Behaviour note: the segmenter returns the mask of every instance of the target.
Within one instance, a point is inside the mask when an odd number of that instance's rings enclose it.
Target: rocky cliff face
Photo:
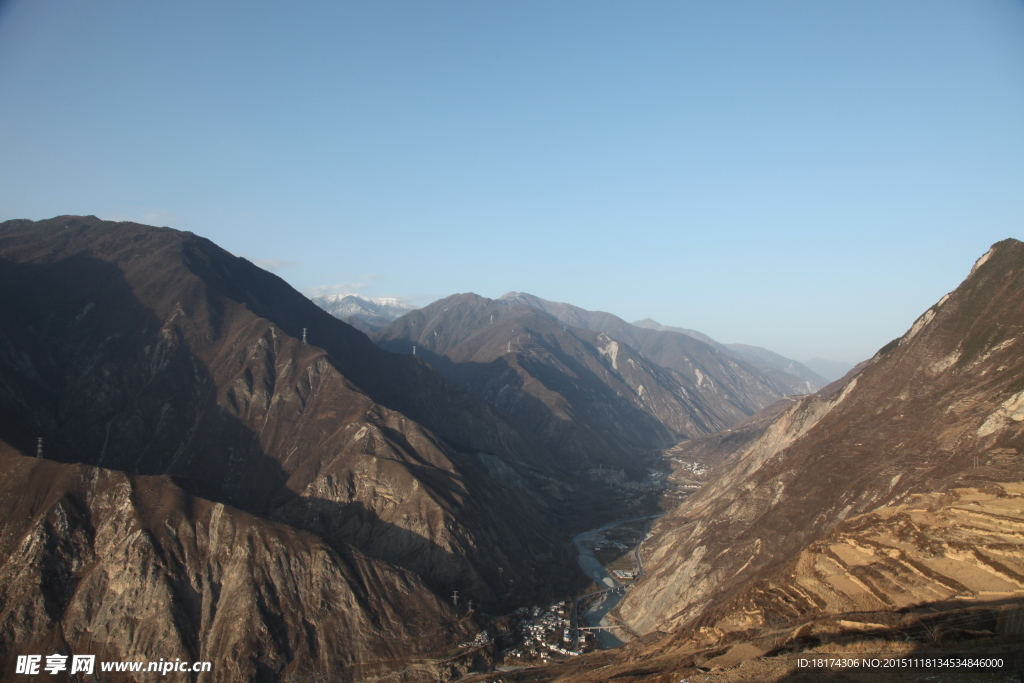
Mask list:
[[[395,662],[427,662],[438,650],[453,648],[473,632],[473,625],[427,589],[415,574],[371,559],[349,546],[330,546],[314,536],[184,492],[165,476],[129,476],[109,469],[28,458],[0,446],[0,519],[5,520],[0,537],[0,635],[3,645],[3,679],[14,680],[16,654],[95,654],[101,661],[155,660],[211,661],[213,681],[319,680],[329,670],[335,680],[357,680],[395,668]],[[103,680],[135,680],[125,673]]]
[[[566,543],[542,517],[558,501],[560,472],[547,452],[479,400],[448,382],[416,358],[391,356],[268,273],[189,233],[63,216],[46,222],[12,221],[0,225],[0,437],[22,454],[34,454],[37,436],[43,436],[45,459],[94,466],[77,472],[107,471],[163,477],[164,485],[183,492],[172,505],[218,505],[263,534],[291,534],[301,543],[329,549],[338,557],[359,557],[339,570],[354,597],[368,592],[372,573],[391,572],[378,597],[363,606],[368,620],[381,620],[394,581],[407,587],[401,598],[415,604],[436,604],[434,593],[461,590],[464,597],[491,605],[544,597],[573,577]],[[43,631],[9,631],[9,639],[53,638],[58,620],[30,622]],[[289,632],[286,649],[317,648],[307,627]],[[180,533],[200,538],[204,520],[184,514]],[[286,609],[249,593],[258,608],[277,619]],[[82,494],[81,516],[100,514],[95,499]],[[15,533],[25,533],[14,510],[2,520]],[[321,580],[296,576],[296,595]],[[194,612],[181,612],[185,629],[199,629]],[[193,558],[206,557],[198,540]],[[377,647],[368,634],[365,653]]]
[[[953,597],[983,601],[1018,596],[1024,589],[1024,552],[1017,537],[1024,512],[1021,494],[1024,471],[1023,350],[1020,346],[1024,324],[1024,244],[1008,239],[983,256],[963,284],[923,314],[904,336],[883,348],[872,360],[818,394],[795,401],[776,416],[736,440],[719,436],[724,464],[715,478],[658,524],[647,554],[648,575],[622,603],[619,614],[637,631],[672,631],[677,642],[705,644],[855,611],[887,611],[940,602]]]

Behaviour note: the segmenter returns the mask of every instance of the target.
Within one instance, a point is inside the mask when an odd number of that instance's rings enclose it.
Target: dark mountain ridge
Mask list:
[[[568,459],[573,468],[601,465],[634,469],[635,455],[674,444],[680,436],[665,423],[682,430],[688,419],[670,392],[676,388],[674,378],[627,350],[621,359],[608,357],[619,349],[609,338],[563,325],[548,315],[526,306],[511,306],[472,294],[459,294],[442,300],[400,318],[373,337],[381,347],[392,351],[410,353],[414,344],[419,354],[450,379],[487,400],[523,430],[539,436],[552,452]],[[666,413],[676,410],[674,422]]]
[[[277,528],[295,545],[308,536],[340,557],[367,557],[355,563],[405,591],[404,599],[424,606],[427,620],[452,621],[435,593],[458,589],[481,604],[497,605],[548,597],[575,576],[566,542],[542,517],[559,504],[561,471],[543,447],[517,430],[486,404],[442,378],[419,359],[387,354],[357,331],[328,315],[274,276],[192,234],[85,217],[60,217],[47,221],[10,221],[0,225],[0,439],[9,444],[9,472],[35,477],[33,486],[46,487],[38,469],[19,464],[44,438],[44,457],[62,472],[91,477],[107,471],[125,472],[120,488],[142,475],[159,477],[172,505],[220,505],[233,516],[243,515],[259,537]],[[59,629],[56,612],[49,622],[30,621],[7,611],[7,636],[24,645]],[[30,538],[35,518],[12,510],[3,519],[8,538]],[[172,510],[175,533],[197,536],[203,518]],[[51,589],[75,595],[87,569],[77,565]],[[81,492],[74,503],[87,518],[99,514],[105,499]],[[280,633],[285,651],[314,646],[302,629]],[[381,621],[387,594],[363,602],[366,619]],[[39,559],[15,554],[5,565],[7,573]],[[194,576],[177,573],[175,579],[206,595]],[[248,651],[259,652],[255,634],[238,633]],[[131,650],[122,633],[108,644],[119,652]],[[163,610],[177,615],[180,597],[169,596]],[[38,514],[66,516],[64,502]],[[47,500],[65,500],[69,494],[47,489]],[[367,584],[361,568],[344,581]],[[54,530],[57,544],[74,529]],[[268,606],[265,619],[277,619],[278,607]],[[399,629],[396,642],[411,636],[409,629]],[[294,574],[295,589],[310,577]],[[254,666],[270,665],[254,653]],[[83,596],[101,603],[110,595]],[[189,562],[165,571],[184,572]],[[354,653],[363,647],[355,633]]]
[[[685,439],[715,432],[741,420],[790,392],[795,382],[808,390],[814,386],[776,369],[760,370],[724,350],[686,335],[636,327],[612,315],[545,301],[531,295],[512,293],[494,301],[474,294],[453,295],[401,317],[372,336],[383,349],[408,355],[414,351],[451,380],[488,401],[522,429],[541,438],[550,451],[568,459],[573,468],[617,467],[639,477],[651,454]],[[788,379],[780,383],[772,378],[782,374]]]

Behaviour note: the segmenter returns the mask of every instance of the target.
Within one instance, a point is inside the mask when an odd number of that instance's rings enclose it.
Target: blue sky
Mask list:
[[[959,282],[993,241],[1024,236],[1024,7],[1021,0],[621,2],[181,2],[0,0],[0,220],[83,213],[191,230],[271,268],[298,289],[397,296],[419,304],[459,291],[498,296],[512,289],[619,315],[698,329],[721,341],[762,345],[801,361],[816,356],[856,363],[908,328],[916,316]]]

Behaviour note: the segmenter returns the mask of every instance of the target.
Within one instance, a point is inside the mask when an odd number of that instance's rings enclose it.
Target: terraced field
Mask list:
[[[968,604],[1024,598],[1024,482],[1006,482],[980,489],[972,488],[912,496],[900,504],[883,507],[840,524],[829,537],[808,547],[788,568],[763,581],[749,593],[744,618],[731,620],[733,629],[771,624],[781,617],[794,618],[816,615],[906,610],[925,605]]]

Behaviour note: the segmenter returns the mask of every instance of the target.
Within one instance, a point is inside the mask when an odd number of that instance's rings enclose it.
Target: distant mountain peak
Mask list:
[[[663,325],[650,318],[646,318],[642,320],[631,323],[638,327],[660,331],[667,331],[680,333],[699,340],[716,348],[722,351],[726,350],[724,346],[707,335],[698,331],[684,328]]]
[[[747,363],[780,395],[789,395],[810,393],[828,384],[829,380],[800,363],[763,348],[739,344],[722,344],[707,335],[695,330],[662,325],[650,317],[630,324],[612,314],[599,311],[589,311],[570,304],[549,301],[527,293],[510,291],[497,300],[507,305],[522,304],[544,311],[562,322],[586,329],[608,333],[619,341],[629,344],[643,353],[645,346],[637,336],[639,330],[649,331],[644,333],[645,339],[650,332],[680,334],[708,346],[711,353],[724,354]],[[658,351],[647,349],[656,354],[665,352],[664,347],[658,346]]]
[[[509,291],[494,301],[504,304],[523,304],[536,307],[535,303],[544,301],[536,296],[525,292]]]
[[[400,308],[406,310],[416,310],[416,306],[403,302],[399,299],[394,297],[369,297],[359,294],[353,294],[330,294],[313,297],[314,301],[319,299],[329,303],[341,302],[347,299],[353,299],[374,304],[378,306],[384,306]]]
[[[396,319],[418,308],[393,297],[368,297],[357,294],[330,294],[311,297],[311,300],[321,308],[335,317],[345,321],[368,333],[381,328]]]

